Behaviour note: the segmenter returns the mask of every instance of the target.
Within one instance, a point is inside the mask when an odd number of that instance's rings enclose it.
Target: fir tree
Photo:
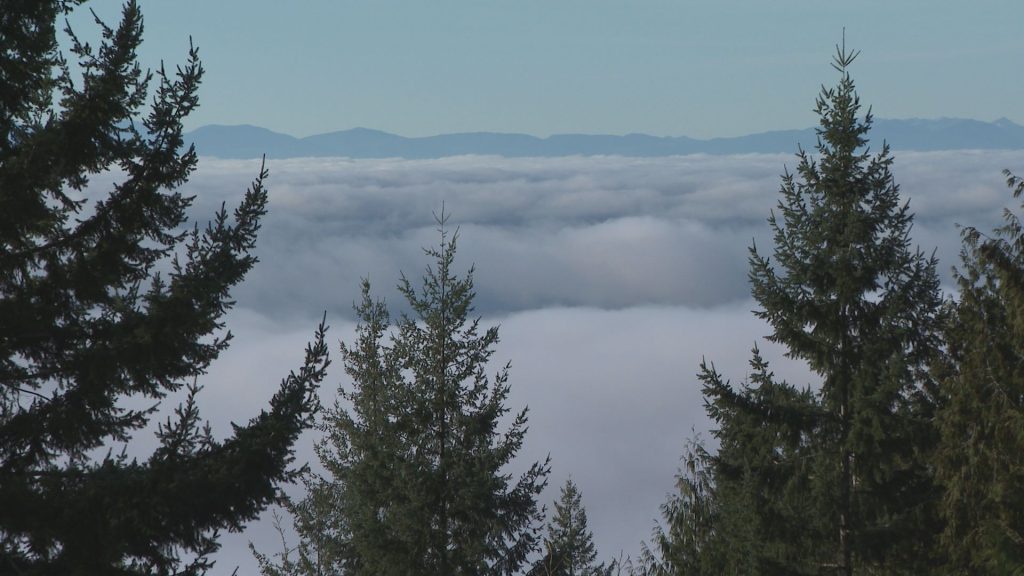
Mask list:
[[[6,1],[0,11],[0,261],[0,574],[197,574],[210,567],[219,529],[237,530],[278,497],[278,485],[293,478],[291,446],[317,409],[316,388],[328,363],[322,324],[299,372],[284,379],[268,408],[221,442],[202,422],[196,400],[200,379],[231,339],[222,320],[232,303],[228,294],[257,261],[251,253],[267,201],[263,170],[232,215],[222,209],[204,230],[183,231],[190,199],[177,191],[197,164],[193,148],[183,149],[181,120],[195,108],[202,69],[195,49],[176,74],[143,72],[135,61],[143,27],[138,4],[128,1],[117,26],[102,25],[102,39],[96,47],[78,41],[69,29],[72,44],[67,59],[58,51],[56,22],[79,1]],[[122,449],[151,420],[161,400],[177,392],[186,399],[157,431],[157,447],[146,459],[128,458]],[[108,194],[88,186],[90,177],[108,169],[120,170],[120,180]],[[150,107],[145,106],[151,82],[157,85]]]
[[[768,219],[774,235],[774,263],[751,247],[751,291],[761,308],[755,313],[772,327],[769,339],[785,346],[789,356],[805,361],[822,380],[815,397],[772,383],[755,356],[753,386],[737,392],[705,371],[705,391],[721,434],[738,439],[735,446],[724,445],[714,471],[718,499],[723,500],[728,492],[723,483],[754,488],[743,495],[768,499],[751,509],[764,529],[752,546],[767,562],[762,565],[765,572],[863,574],[883,569],[889,574],[920,574],[934,567],[934,542],[938,527],[934,504],[936,493],[927,456],[936,443],[931,421],[935,408],[935,389],[923,370],[937,355],[940,300],[934,259],[910,248],[911,215],[890,172],[893,161],[886,144],[873,156],[866,146],[872,115],[860,116],[860,104],[848,68],[857,55],[838,47],[834,65],[841,75],[838,86],[823,90],[816,107],[821,119],[816,156],[800,150],[797,174],[784,174],[778,212]],[[769,536],[779,518],[783,528],[800,530],[790,546]],[[767,486],[782,486],[790,489],[765,492]],[[813,503],[813,514],[801,508]],[[720,508],[736,505],[720,500]],[[725,534],[726,539],[746,536]]]
[[[632,572],[644,576],[670,576],[680,574],[698,576],[726,574],[721,555],[714,548],[718,543],[716,528],[719,518],[710,458],[709,454],[698,440],[691,440],[687,445],[683,457],[683,466],[676,477],[676,492],[671,494],[660,509],[666,526],[656,525],[652,533],[651,545],[643,544],[637,564]]]
[[[820,411],[810,390],[799,390],[785,382],[778,382],[756,346],[752,352],[749,380],[735,390],[710,364],[702,363],[699,377],[702,381],[707,413],[718,427],[713,433],[719,444],[717,452],[702,459],[708,470],[702,471],[706,504],[713,512],[714,537],[690,553],[691,562],[704,566],[703,574],[814,574],[831,559],[823,557],[822,541],[826,534],[819,508],[811,498],[812,456],[815,452],[816,420]]]
[[[989,238],[973,228],[964,228],[960,270],[954,275],[961,291],[946,332],[950,360],[939,369],[944,402],[936,420],[942,435],[936,462],[937,477],[944,489],[942,511],[945,522],[943,546],[949,553],[950,567],[960,574],[1010,574],[1024,566],[1024,372],[1020,371],[1024,363],[1024,230],[1017,215],[1008,210],[1004,212],[1005,223]],[[1005,172],[1016,199],[1024,192],[1024,181]]]
[[[325,439],[317,449],[327,474],[307,482],[308,495],[292,507],[300,540],[295,560],[285,551],[279,562],[258,554],[265,574],[319,574],[323,572],[351,574],[483,575],[516,573],[538,545],[541,514],[536,500],[546,481],[548,463],[534,463],[515,482],[506,469],[523,445],[526,429],[526,409],[517,413],[504,433],[498,426],[509,410],[505,405],[510,389],[507,364],[492,380],[485,371],[498,341],[498,328],[482,328],[479,319],[470,319],[474,295],[472,270],[462,279],[453,275],[456,235],[449,236],[441,216],[441,247],[426,252],[436,263],[428,268],[419,291],[404,276],[399,287],[412,312],[393,323],[384,304],[372,300],[368,284],[364,282],[362,302],[356,309],[360,322],[355,344],[342,347],[345,366],[353,387],[339,390],[344,403],[335,404],[324,423]]]
[[[596,563],[597,554],[593,541],[593,535],[589,528],[586,512],[582,502],[582,496],[574,482],[569,478],[561,489],[560,496],[554,503],[554,515],[548,524],[544,546],[545,556],[535,564],[534,573],[550,576],[609,576],[615,567]]]

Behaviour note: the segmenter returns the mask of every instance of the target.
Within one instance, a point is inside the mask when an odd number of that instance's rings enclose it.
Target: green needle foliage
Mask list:
[[[761,308],[755,313],[772,327],[769,339],[785,346],[789,356],[805,361],[822,380],[815,394],[776,382],[755,350],[750,381],[737,391],[706,365],[701,372],[709,413],[717,424],[721,449],[714,461],[715,491],[725,549],[756,558],[753,566],[735,573],[921,574],[934,567],[934,542],[938,530],[935,487],[928,459],[936,440],[931,422],[936,406],[936,390],[924,371],[939,351],[940,299],[934,259],[910,248],[911,215],[891,174],[892,158],[885,144],[876,155],[866,148],[872,114],[860,115],[860,104],[848,68],[857,55],[838,47],[834,65],[841,76],[837,87],[822,90],[816,109],[821,121],[816,155],[800,150],[797,174],[784,174],[778,211],[768,219],[774,235],[774,261],[751,247],[751,291]],[[750,517],[730,522],[733,513]]]
[[[339,389],[340,400],[328,412],[318,453],[327,475],[310,479],[305,498],[290,506],[300,540],[297,550],[285,549],[276,561],[256,552],[264,574],[468,575],[515,574],[537,548],[542,514],[536,501],[547,480],[548,462],[534,463],[516,480],[507,470],[524,442],[526,430],[526,409],[514,415],[504,433],[499,429],[510,409],[505,406],[510,389],[507,364],[491,379],[485,371],[498,341],[498,328],[481,329],[479,319],[470,319],[474,295],[472,271],[460,279],[453,271],[457,235],[448,236],[441,215],[441,247],[426,251],[435,263],[428,268],[419,290],[404,276],[399,287],[412,312],[393,323],[384,304],[371,299],[369,285],[364,281],[362,302],[355,308],[360,321],[354,345],[341,347],[346,370],[352,381],[351,389]]]
[[[817,423],[822,414],[810,389],[799,390],[784,382],[778,382],[756,347],[752,351],[749,381],[735,390],[710,364],[702,363],[700,372],[708,415],[719,425],[714,434],[720,445],[716,454],[703,456],[700,480],[702,499],[711,501],[710,510],[702,515],[713,514],[715,530],[710,536],[704,535],[700,546],[688,546],[687,554],[705,568],[699,574],[817,574],[821,565],[831,563],[828,548],[822,548],[822,541],[828,539],[827,528],[821,513],[821,503],[814,500],[812,483]],[[708,551],[715,554],[709,564]]]
[[[573,481],[570,479],[562,486],[559,499],[554,503],[554,515],[548,524],[544,546],[545,554],[534,566],[531,573],[546,576],[610,576],[614,568],[614,563],[610,566],[596,563],[597,554],[593,541],[593,535],[589,528],[586,512],[582,502],[582,495]]]
[[[942,541],[949,553],[950,567],[958,574],[1024,574],[1024,370],[1024,230],[1017,215],[1006,209],[1005,222],[990,238],[973,228],[964,228],[960,267],[955,276],[961,292],[946,333],[950,357],[940,373],[944,402],[937,419],[942,438],[936,461],[937,478],[944,488],[942,511],[946,523]],[[1006,172],[1014,197],[1019,199],[1024,189],[1022,180]]]
[[[287,376],[265,410],[220,442],[201,420],[196,401],[199,379],[232,339],[222,320],[232,303],[228,293],[256,263],[251,253],[267,201],[263,170],[232,215],[221,209],[205,229],[184,229],[190,199],[177,191],[197,164],[194,149],[182,150],[182,119],[195,108],[202,70],[195,49],[175,74],[142,72],[135,59],[142,36],[142,17],[135,2],[126,3],[118,26],[103,26],[99,46],[79,42],[71,32],[70,64],[58,49],[55,22],[80,2],[6,1],[0,11],[0,497],[0,574],[197,574],[209,567],[220,529],[238,530],[278,497],[278,485],[293,478],[291,446],[317,409],[316,389],[328,361],[322,324],[300,371]],[[149,423],[162,398],[181,392],[187,398],[156,431],[156,447],[144,461],[115,452]],[[91,176],[112,169],[120,179],[107,194],[87,187]],[[156,85],[150,106],[145,106],[151,83]]]
[[[676,478],[677,493],[672,494],[660,508],[666,526],[656,525],[653,531],[651,545],[643,544],[637,564],[633,568],[632,573],[644,576],[670,576],[680,574],[695,576],[717,576],[728,573],[721,551],[714,549],[718,542],[716,527],[720,521],[711,466],[711,456],[697,440],[691,440],[687,445],[683,458],[683,466]]]

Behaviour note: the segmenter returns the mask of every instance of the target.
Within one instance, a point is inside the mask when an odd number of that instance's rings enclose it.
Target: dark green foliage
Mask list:
[[[689,443],[683,457],[684,466],[677,478],[677,490],[661,508],[667,527],[654,529],[651,546],[643,549],[640,572],[645,575],[713,575],[802,574],[815,573],[823,560],[820,543],[824,530],[810,492],[810,455],[815,412],[813,394],[808,390],[801,391],[776,380],[755,346],[749,380],[735,390],[711,365],[702,362],[700,374],[708,414],[719,427],[713,432],[719,447],[713,454],[695,440]]]
[[[862,573],[872,566],[885,566],[889,573],[924,571],[936,525],[928,507],[935,493],[924,456],[933,441],[930,422],[934,408],[933,391],[923,376],[923,367],[936,355],[940,299],[934,259],[910,249],[911,212],[901,200],[891,172],[892,159],[886,146],[874,157],[865,148],[872,115],[858,119],[860,104],[847,69],[855,55],[839,50],[835,65],[842,75],[838,87],[823,92],[816,109],[821,119],[817,159],[801,151],[797,177],[784,175],[779,220],[774,214],[769,220],[774,233],[776,268],[752,247],[751,258],[753,294],[763,308],[757,314],[772,326],[771,340],[785,345],[790,356],[806,361],[822,380],[817,406],[812,412],[813,491],[833,537],[820,545],[834,550],[834,561],[840,573]]]
[[[597,553],[592,540],[593,536],[588,526],[587,515],[582,503],[582,495],[570,478],[561,489],[559,500],[554,503],[554,515],[548,523],[544,546],[545,555],[534,566],[530,573],[546,576],[609,576],[614,568],[614,563],[610,566],[596,563]]]
[[[719,427],[713,432],[720,445],[716,454],[702,457],[704,484],[714,486],[704,491],[713,494],[715,537],[709,546],[702,547],[695,561],[708,562],[704,549],[709,547],[718,554],[715,562],[700,573],[756,574],[814,574],[828,559],[823,557],[822,540],[827,540],[827,533],[810,478],[816,474],[813,455],[818,451],[816,428],[820,413],[812,393],[776,380],[756,346],[752,352],[749,381],[735,389],[711,366],[702,362],[700,374],[708,414]]]
[[[516,573],[538,545],[541,514],[536,502],[548,474],[548,462],[532,464],[516,481],[506,470],[522,446],[526,430],[526,410],[515,415],[505,433],[499,430],[510,388],[506,364],[492,380],[484,372],[499,338],[497,328],[482,329],[478,319],[470,319],[474,297],[472,271],[464,278],[454,277],[455,236],[449,239],[441,219],[441,246],[426,253],[435,260],[418,291],[404,276],[399,287],[413,312],[392,324],[385,306],[371,299],[368,284],[364,283],[362,303],[355,308],[360,321],[355,344],[341,348],[353,388],[340,390],[341,399],[327,414],[318,453],[327,474],[308,481],[306,497],[291,507],[300,541],[295,557],[286,549],[278,564],[257,552],[264,574],[359,574],[476,575]]]
[[[1018,216],[1009,210],[1004,212],[1005,223],[989,238],[973,228],[964,229],[960,268],[955,275],[961,293],[946,332],[950,360],[939,369],[944,402],[937,418],[942,443],[937,451],[936,474],[944,489],[942,511],[946,523],[942,541],[950,556],[950,567],[960,574],[1018,574],[1024,572],[1024,370],[1024,231]],[[1015,199],[1024,192],[1024,182],[1006,171]]]
[[[697,440],[689,442],[683,456],[683,466],[676,478],[677,493],[670,494],[668,500],[660,508],[667,527],[655,526],[650,547],[644,543],[638,563],[631,572],[645,576],[669,576],[679,574],[698,576],[725,574],[721,551],[715,549],[719,514],[710,464],[710,456]]]
[[[921,574],[935,566],[936,492],[928,459],[936,440],[931,421],[936,406],[935,389],[924,370],[939,351],[940,298],[934,260],[910,248],[911,212],[900,199],[887,146],[873,156],[866,147],[871,115],[859,116],[860,104],[847,69],[856,56],[840,47],[834,65],[842,76],[836,88],[824,89],[816,104],[821,123],[816,156],[799,151],[797,174],[784,174],[778,211],[769,218],[775,244],[773,262],[751,247],[751,289],[761,308],[755,313],[772,327],[769,339],[786,347],[788,356],[805,361],[822,382],[816,394],[776,382],[755,349],[750,382],[736,390],[705,365],[701,372],[706,400],[721,446],[713,461],[714,494],[720,519],[716,529],[730,574],[767,574]]]
[[[355,308],[359,322],[354,345],[341,344],[344,366],[353,383],[351,392],[339,386],[339,397],[326,412],[320,428],[325,437],[315,448],[328,476],[309,476],[305,480],[306,497],[286,504],[301,540],[293,551],[286,550],[276,565],[268,556],[253,549],[264,574],[404,574],[410,569],[409,548],[398,535],[409,528],[398,524],[423,520],[406,518],[402,502],[409,498],[402,493],[401,476],[415,476],[416,472],[409,464],[415,452],[403,440],[408,421],[400,423],[393,416],[403,409],[402,371],[384,339],[390,327],[390,317],[385,304],[371,299],[369,282],[363,282],[361,302]]]
[[[300,371],[287,377],[265,410],[222,442],[214,439],[200,418],[196,402],[198,380],[231,340],[221,321],[231,304],[228,293],[256,263],[251,253],[267,201],[262,172],[231,216],[222,209],[207,228],[184,231],[190,199],[176,191],[196,166],[194,150],[182,151],[182,119],[197,106],[196,90],[203,72],[194,49],[175,75],[142,73],[134,57],[142,35],[142,17],[135,2],[128,2],[117,27],[102,27],[103,37],[98,47],[80,43],[72,35],[71,64],[57,50],[55,23],[74,2],[14,0],[0,8],[0,491],[0,574],[158,574],[203,572],[217,546],[217,530],[238,529],[278,497],[278,485],[293,478],[291,445],[317,408],[315,392],[328,360],[322,325]],[[188,398],[157,431],[157,447],[144,462],[112,451],[148,424],[162,398],[183,391]],[[91,176],[108,169],[121,170],[121,180],[103,197],[85,188]],[[150,82],[157,84],[151,106],[144,110]]]

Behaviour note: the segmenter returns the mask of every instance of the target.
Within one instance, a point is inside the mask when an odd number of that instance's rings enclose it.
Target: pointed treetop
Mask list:
[[[836,55],[834,56],[832,66],[838,71],[844,74],[847,74],[847,69],[860,54],[860,50],[852,51],[847,51],[845,44],[845,26],[842,31],[842,39],[841,44],[836,45]]]

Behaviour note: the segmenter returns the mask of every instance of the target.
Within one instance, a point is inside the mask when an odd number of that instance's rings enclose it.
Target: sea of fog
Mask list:
[[[458,230],[457,269],[475,268],[477,314],[488,324],[501,325],[494,366],[511,361],[512,411],[528,405],[530,429],[517,466],[552,455],[552,475],[543,501],[549,505],[570,475],[580,488],[601,558],[635,555],[659,516],[659,506],[671,489],[685,439],[709,430],[695,374],[703,357],[736,382],[745,378],[750,347],[760,345],[778,375],[796,384],[814,384],[813,376],[764,339],[768,328],[753,316],[747,280],[747,250],[754,242],[762,253],[771,253],[771,239],[766,218],[779,199],[780,174],[796,167],[793,155],[693,156],[658,158],[582,157],[530,159],[469,156],[430,160],[293,159],[268,162],[270,205],[258,242],[259,264],[234,294],[238,303],[227,319],[236,340],[206,376],[200,402],[216,433],[228,434],[230,421],[245,422],[265,405],[281,378],[300,364],[304,346],[325,311],[335,363],[321,392],[325,404],[333,402],[338,386],[350,386],[341,367],[337,344],[353,335],[352,303],[359,297],[360,278],[369,278],[375,293],[402,311],[395,285],[402,272],[416,283],[429,261],[421,250],[438,243],[436,216],[444,209],[450,230]],[[1024,173],[1024,151],[899,152],[894,167],[895,178],[916,216],[912,237],[924,252],[936,251],[946,287],[960,247],[957,223],[989,229],[1000,222],[1003,206],[1015,206],[1000,171],[1006,167]],[[259,161],[204,159],[183,192],[197,197],[190,213],[201,226],[224,201],[230,210],[259,171]],[[270,554],[281,548],[268,513],[241,534],[226,535],[215,573],[257,573],[247,542]],[[315,462],[310,432],[299,447],[300,460]],[[112,175],[96,177],[93,186],[107,186]]]

